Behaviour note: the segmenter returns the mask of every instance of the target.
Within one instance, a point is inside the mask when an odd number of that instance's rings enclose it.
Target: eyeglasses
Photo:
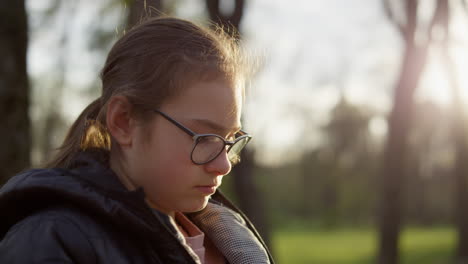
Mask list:
[[[182,130],[193,138],[194,143],[191,152],[191,159],[194,164],[201,165],[209,163],[215,159],[225,150],[227,151],[229,160],[233,164],[240,162],[240,152],[247,144],[251,140],[252,136],[241,130],[236,135],[237,137],[232,141],[226,140],[221,136],[214,134],[197,134],[191,130],[161,111],[153,109],[153,111],[159,114]]]

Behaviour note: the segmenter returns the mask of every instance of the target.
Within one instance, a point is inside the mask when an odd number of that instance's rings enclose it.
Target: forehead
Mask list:
[[[164,105],[171,113],[177,113],[178,116],[188,120],[208,120],[228,128],[240,127],[240,118],[242,109],[243,95],[243,86],[233,83],[221,78],[196,82],[184,88],[182,92],[176,97]]]

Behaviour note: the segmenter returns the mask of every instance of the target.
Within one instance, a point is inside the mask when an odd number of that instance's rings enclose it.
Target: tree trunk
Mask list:
[[[460,94],[460,85],[456,73],[456,67],[449,51],[449,46],[450,42],[448,25],[449,13],[449,8],[447,8],[447,22],[444,29],[446,38],[442,46],[442,57],[452,93],[452,132],[455,151],[455,164],[453,173],[455,180],[455,208],[454,212],[455,220],[458,231],[458,237],[456,253],[456,263],[463,264],[468,264],[468,209],[467,205],[468,201],[468,182],[467,178],[468,174],[468,145],[466,133],[466,129],[462,98]]]
[[[390,7],[389,2],[384,0],[384,6],[390,19],[399,29],[404,41],[404,52],[400,75],[396,85],[394,96],[394,104],[388,120],[389,127],[387,139],[385,147],[381,175],[381,196],[379,210],[379,248],[377,260],[379,264],[395,264],[399,262],[399,235],[401,227],[402,217],[402,202],[404,195],[405,180],[408,168],[408,134],[414,105],[413,98],[427,58],[428,48],[430,41],[430,29],[426,31],[429,40],[423,42],[418,45],[414,38],[418,29],[418,21],[417,17],[418,5],[418,0],[410,0],[404,1],[406,24],[401,24],[396,18]]]
[[[399,80],[395,91],[393,108],[389,118],[389,130],[384,155],[382,170],[380,215],[380,229],[379,258],[378,263],[383,264],[393,264],[398,263],[398,238],[401,226],[402,210],[402,199],[404,194],[405,180],[407,172],[408,145],[407,139],[413,108],[413,99],[415,88],[417,87],[427,56],[427,46],[418,47],[414,45],[414,42],[407,42]]]
[[[458,237],[456,253],[457,263],[462,264],[468,264],[468,209],[467,205],[468,201],[468,182],[467,178],[468,174],[468,147],[466,135],[465,120],[463,113],[463,106],[461,100],[459,85],[455,73],[455,68],[452,61],[449,57],[448,50],[446,49],[445,54],[446,65],[451,87],[453,91],[453,134],[456,158],[454,167],[455,185],[455,219],[458,231]]]
[[[247,147],[241,154],[241,163],[235,166],[232,171],[234,191],[236,194],[239,204],[239,206],[255,225],[265,241],[266,245],[270,245],[269,232],[269,228],[265,211],[264,202],[253,177],[255,165],[254,160],[254,154],[252,150]],[[240,25],[244,10],[245,4],[245,0],[231,0],[236,2],[234,8],[230,13],[226,12],[222,12],[219,0],[206,0],[206,4],[210,19],[225,30],[229,34],[237,39],[240,38],[239,32]]]
[[[264,202],[261,193],[258,188],[253,177],[254,177],[254,170],[255,166],[254,157],[254,151],[247,147],[241,155],[241,162],[233,168],[233,187],[240,207],[249,218],[255,225],[267,245],[270,246],[269,226],[265,212]]]
[[[438,23],[441,27],[443,33],[441,43],[441,56],[452,93],[452,133],[455,152],[455,164],[453,172],[455,180],[455,208],[454,212],[455,220],[458,231],[458,238],[456,252],[456,263],[463,264],[468,264],[468,209],[467,205],[468,199],[468,177],[468,146],[466,124],[466,120],[464,115],[462,98],[460,92],[460,85],[456,71],[456,66],[450,53],[449,48],[451,43],[450,26],[449,28],[451,16],[449,2],[448,0],[438,0],[438,6],[436,14],[438,17]]]
[[[0,113],[2,113],[0,121],[2,145],[0,149],[0,184],[3,184],[7,179],[30,165],[30,148],[31,144],[30,131],[30,121],[28,112],[29,108],[29,87],[26,64],[27,39],[27,19],[24,1],[20,0],[14,1],[0,0]]]

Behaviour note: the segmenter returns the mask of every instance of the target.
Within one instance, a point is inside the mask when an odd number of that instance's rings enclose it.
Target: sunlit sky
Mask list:
[[[403,48],[400,36],[384,14],[380,0],[330,0],[326,1],[312,0],[248,0],[241,28],[246,48],[264,57],[264,65],[250,85],[245,113],[245,127],[256,136],[253,144],[257,146],[259,162],[276,163],[295,158],[304,147],[311,147],[321,144],[320,128],[327,120],[329,111],[336,103],[341,92],[352,102],[366,106],[381,114],[371,122],[370,131],[378,136],[385,132],[384,116],[391,106],[392,92],[397,77]],[[108,18],[101,18],[95,0],[67,1],[80,3],[74,7],[64,4],[60,16],[49,27],[41,28],[36,25],[50,1],[44,0],[28,0],[27,4],[30,17],[32,35],[28,58],[30,75],[36,79],[47,79],[57,71],[57,60],[60,55],[59,42],[64,27],[68,27],[71,32],[65,53],[68,57],[65,85],[70,86],[63,95],[64,111],[71,122],[93,98],[82,91],[98,78],[98,72],[103,63],[102,58],[89,51],[86,43],[91,23],[106,23],[120,31],[114,24],[125,11],[117,10]],[[433,48],[432,57],[417,93],[418,100],[431,100],[443,106],[450,106],[451,94],[438,55],[437,48]],[[463,72],[468,66],[468,13],[459,8],[455,10],[452,31],[455,40],[452,46],[452,54],[459,69],[458,73],[464,100],[468,100],[468,75]],[[179,0],[177,15],[190,19],[199,19],[205,15],[203,0]],[[33,89],[38,94],[45,92],[47,88],[35,85]],[[430,1],[421,1],[428,5],[430,11]]]

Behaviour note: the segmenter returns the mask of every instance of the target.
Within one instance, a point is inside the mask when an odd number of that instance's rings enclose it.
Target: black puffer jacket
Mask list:
[[[144,201],[144,193],[141,188],[130,192],[122,185],[112,170],[103,165],[104,161],[99,159],[97,155],[83,152],[77,158],[71,169],[36,169],[14,176],[0,191],[0,263],[140,263],[196,263],[176,237],[174,230],[168,222],[168,216],[155,214]],[[221,193],[217,192],[212,196],[213,200],[238,212],[245,218]],[[251,223],[246,219],[249,228],[261,240]],[[268,252],[272,264],[271,256]]]

